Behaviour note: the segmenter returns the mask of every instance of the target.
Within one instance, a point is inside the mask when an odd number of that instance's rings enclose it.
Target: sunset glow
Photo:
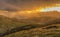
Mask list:
[[[55,4],[51,6],[39,7],[38,9],[36,6],[36,9],[28,10],[28,8],[25,12],[25,10],[19,11],[17,12],[21,14],[21,13],[25,14],[29,14],[41,12],[47,12],[52,11],[56,11],[60,12],[60,4]]]
[[[60,7],[58,6],[54,7],[43,8],[39,11],[41,12],[45,12],[52,11],[56,11],[60,12]]]

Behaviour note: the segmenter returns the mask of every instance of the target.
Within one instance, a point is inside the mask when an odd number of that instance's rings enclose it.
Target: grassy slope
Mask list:
[[[0,16],[0,33],[2,33],[9,29],[10,29],[21,26],[25,25],[24,23],[21,23],[17,21],[13,21],[17,19],[12,20],[14,19],[12,19],[4,16]],[[22,25],[22,24],[23,24],[24,25]]]
[[[13,28],[24,25],[28,24],[26,23],[33,24],[37,24],[46,22],[57,19],[58,18],[60,18],[59,15],[60,13],[42,13],[38,14],[41,15],[39,17],[35,17],[28,19],[27,20],[29,21],[24,20],[23,23],[19,23],[22,21],[16,21],[15,19],[11,19],[7,17],[1,16],[0,17],[0,31],[2,34],[5,30]],[[60,32],[58,27],[57,29],[59,30],[56,31],[56,28],[48,29],[44,29],[47,27],[42,27],[44,28],[38,28],[27,30],[22,31],[8,35],[9,36],[4,36],[7,37],[46,37],[44,36],[49,37],[56,37],[54,36],[59,37],[60,37]],[[54,24],[51,26],[58,26],[59,27],[60,24]],[[22,24],[25,23],[27,24]],[[33,22],[32,23],[32,21],[33,21]]]

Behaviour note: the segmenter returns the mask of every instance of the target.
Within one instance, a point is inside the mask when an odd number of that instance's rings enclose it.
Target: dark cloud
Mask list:
[[[19,8],[20,10],[20,8],[12,4],[8,3],[8,1],[6,0],[0,0],[0,10],[12,11],[17,11]]]

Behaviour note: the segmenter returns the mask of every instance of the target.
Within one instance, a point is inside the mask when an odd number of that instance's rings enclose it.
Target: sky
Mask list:
[[[15,11],[28,10],[32,10],[43,7],[53,6],[55,4],[60,3],[60,0],[0,0],[0,10],[11,11]]]
[[[23,13],[17,11],[26,11],[26,10],[29,11],[29,10],[31,11],[31,10],[36,10],[36,9],[45,8],[45,7],[51,7],[51,6],[55,6],[56,4],[60,4],[60,0],[0,0],[0,15],[3,15],[8,17],[16,17],[16,16],[20,16],[21,15],[23,16],[23,15],[26,15],[25,12]],[[48,9],[48,10],[51,10],[51,9]],[[22,15],[22,14],[24,14]],[[54,9],[54,8],[53,9]],[[44,9],[45,10],[45,9]],[[47,9],[46,10],[47,10]]]

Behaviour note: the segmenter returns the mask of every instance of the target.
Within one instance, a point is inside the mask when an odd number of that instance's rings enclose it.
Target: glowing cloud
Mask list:
[[[52,11],[56,11],[60,12],[60,7],[58,6],[53,7],[43,8],[39,11],[41,12],[45,12]]]

